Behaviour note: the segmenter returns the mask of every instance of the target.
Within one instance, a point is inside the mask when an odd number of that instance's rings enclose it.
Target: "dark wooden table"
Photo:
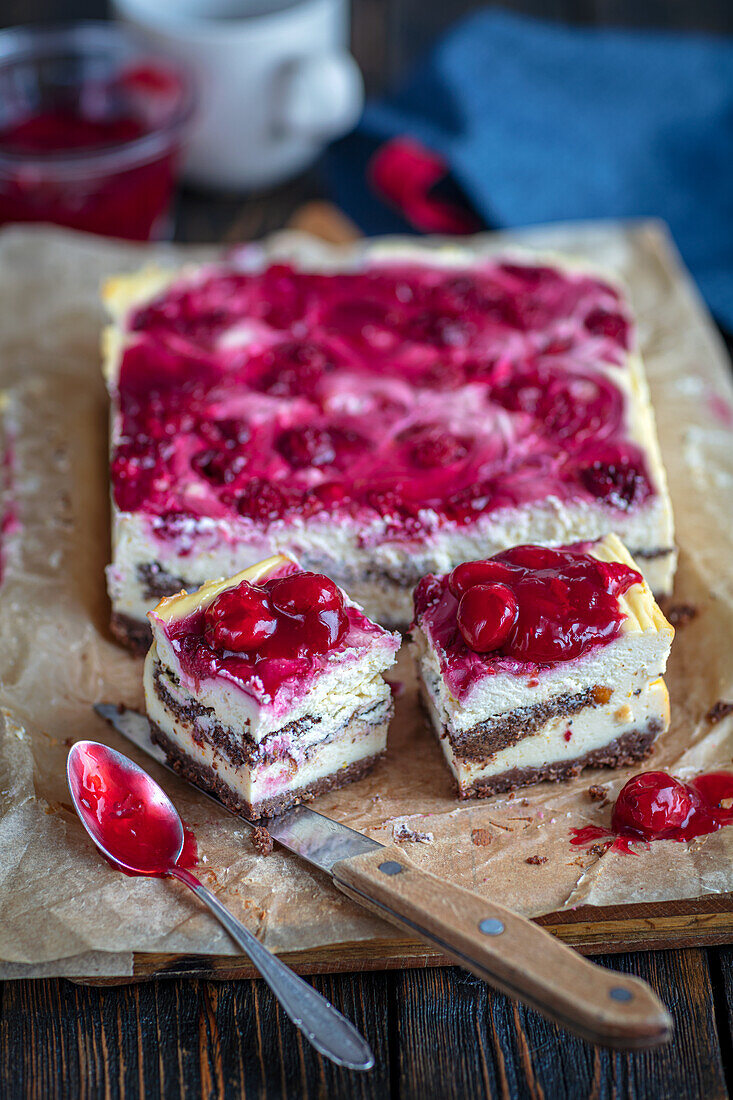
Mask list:
[[[376,1067],[366,1076],[338,1069],[314,1053],[290,1025],[262,981],[171,980],[105,988],[86,987],[63,980],[11,981],[0,984],[0,1100],[68,1098],[207,1097],[320,1097],[407,1098],[534,1097],[555,1100],[564,1097],[706,1098],[727,1097],[733,1078],[733,947],[608,956],[597,961],[648,980],[670,1009],[676,1022],[673,1043],[655,1052],[625,1055],[592,1048],[490,990],[483,982],[456,968],[368,973],[313,978],[313,983],[362,1029],[375,1051]],[[456,0],[450,5],[424,0],[354,0],[355,49],[373,89],[400,72],[417,47],[452,17],[474,5],[471,0]],[[177,236],[184,241],[249,240],[281,227],[303,203],[321,194],[316,170],[273,193],[248,199],[183,192],[178,205]],[[664,23],[709,30],[733,30],[733,8],[723,0],[664,4],[598,0],[519,0],[508,7],[591,22]],[[0,24],[101,15],[102,0],[3,0]]]

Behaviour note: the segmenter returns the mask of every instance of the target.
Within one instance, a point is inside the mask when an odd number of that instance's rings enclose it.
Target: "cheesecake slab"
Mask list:
[[[268,263],[266,252],[248,251],[222,263],[174,272],[148,271],[110,281],[104,295],[113,320],[104,340],[106,377],[112,401],[111,462],[114,557],[107,574],[116,634],[138,649],[148,643],[147,613],[163,595],[197,587],[212,576],[228,576],[275,553],[293,554],[305,568],[331,576],[385,626],[409,624],[412,591],[419,578],[521,543],[562,544],[618,532],[656,593],[670,592],[675,561],[671,508],[632,313],[623,289],[611,278],[565,259],[517,252],[489,259],[456,249],[374,247],[309,263]]]
[[[663,676],[674,633],[629,553],[614,534],[597,541],[553,549],[535,546],[516,547],[490,559],[462,564],[450,574],[422,579],[414,594],[415,619],[410,630],[424,704],[461,798],[489,796],[544,780],[562,780],[589,766],[615,767],[643,759],[651,752],[655,738],[669,726],[669,699]]]
[[[163,599],[149,615],[153,638],[144,669],[145,700],[153,740],[164,749],[170,762],[189,779],[217,794],[229,807],[256,819],[272,815],[363,776],[385,752],[387,731],[393,711],[392,691],[382,675],[394,662],[400,639],[368,620],[361,610],[328,578],[302,570],[293,560],[279,555],[227,579],[205,583],[193,596],[185,593]]]

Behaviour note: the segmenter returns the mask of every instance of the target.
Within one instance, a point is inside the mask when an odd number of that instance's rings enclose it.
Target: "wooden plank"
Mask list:
[[[729,895],[713,895],[703,898],[604,908],[582,907],[572,912],[550,914],[537,922],[584,954],[605,954],[633,950],[657,951],[663,949],[733,943],[733,897]],[[331,944],[317,949],[284,953],[282,957],[296,972],[307,975],[396,969],[421,969],[445,965],[449,962],[440,952],[421,942],[397,936],[378,939]],[[138,953],[134,958],[133,981],[185,975],[221,979],[254,977],[256,973],[247,959],[240,956],[202,956]],[[109,979],[90,979],[89,984],[111,984]],[[114,981],[119,984],[130,980],[125,978]]]
[[[659,1098],[696,1097],[720,1100],[728,1095],[716,1032],[711,981],[704,950],[641,956],[616,956],[604,962],[625,973],[632,973],[648,980],[674,1013],[676,1032],[671,1044],[656,1051],[623,1054],[589,1046],[493,991],[475,977],[455,969],[400,975],[396,982],[396,996],[399,1094],[402,1100],[422,1100],[426,1095],[458,1100],[465,1097],[600,1097]]]
[[[42,1100],[85,1098],[196,1097],[255,1096],[259,1098],[300,1097],[354,1098],[371,1100],[389,1093],[388,978],[382,974],[357,977],[319,978],[312,983],[357,1025],[375,1050],[376,1067],[367,1075],[337,1068],[317,1054],[285,1018],[264,983],[251,981],[223,984],[191,980],[109,989],[80,988],[63,980],[5,982],[0,1017],[0,1079],[3,1096]]]

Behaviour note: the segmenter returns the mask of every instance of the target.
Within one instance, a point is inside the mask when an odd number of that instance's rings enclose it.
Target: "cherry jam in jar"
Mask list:
[[[105,24],[83,23],[55,30],[13,29],[0,33],[0,224],[15,222],[48,222],[88,232],[134,240],[146,240],[166,235],[182,139],[193,112],[194,94],[190,77],[180,66],[164,59],[145,56],[119,27]]]

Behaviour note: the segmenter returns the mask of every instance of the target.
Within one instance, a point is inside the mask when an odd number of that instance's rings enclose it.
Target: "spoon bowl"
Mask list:
[[[102,744],[91,741],[79,741],[72,746],[67,759],[68,784],[75,809],[92,840],[106,857],[129,873],[157,876],[169,874],[182,854],[184,842],[184,828],[177,810],[160,786],[141,768],[126,756]]]

